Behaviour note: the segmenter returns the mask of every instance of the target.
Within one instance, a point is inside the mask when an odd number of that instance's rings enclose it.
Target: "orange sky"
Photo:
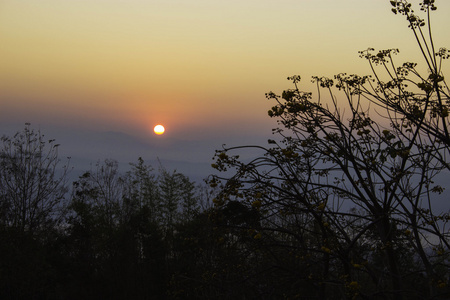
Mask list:
[[[312,89],[308,79],[313,75],[333,75],[340,72],[368,74],[369,70],[363,60],[359,59],[357,51],[368,47],[383,48],[401,48],[400,60],[414,60],[418,53],[404,18],[391,13],[389,0],[115,0],[1,0],[0,6],[0,123],[30,123],[45,126],[81,127],[85,129],[121,131],[143,137],[152,135],[153,126],[157,123],[165,124],[168,135],[189,140],[236,135],[270,135],[270,129],[276,125],[265,113],[272,104],[265,99],[264,93],[272,90],[279,93],[291,85],[284,78],[294,74],[303,75],[306,89]],[[438,10],[433,24],[437,45],[450,47],[449,27],[450,1],[437,1]]]

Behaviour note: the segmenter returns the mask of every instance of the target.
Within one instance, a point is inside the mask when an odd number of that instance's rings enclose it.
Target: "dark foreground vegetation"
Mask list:
[[[449,174],[450,136],[448,127],[450,103],[450,93],[442,71],[442,62],[450,57],[448,49],[435,49],[430,26],[430,15],[436,8],[432,0],[421,2],[424,20],[415,14],[407,0],[391,1],[393,13],[405,16],[423,55],[429,74],[421,75],[415,63],[394,64],[393,55],[399,51],[392,49],[376,52],[372,49],[359,52],[373,70],[372,76],[338,74],[333,78],[313,77],[318,87],[319,97],[313,101],[312,94],[299,89],[300,76],[291,77],[294,87],[278,95],[268,92],[267,97],[275,103],[268,116],[279,119],[280,128],[273,131],[279,141],[269,139],[269,146],[242,146],[217,150],[213,167],[233,176],[211,176],[205,186],[197,186],[182,174],[160,168],[156,171],[139,158],[126,173],[120,173],[114,160],[100,162],[72,183],[67,182],[68,165],[62,166],[57,154],[58,145],[27,126],[13,137],[3,137],[0,152],[0,299],[450,299],[449,276],[450,252],[448,223],[450,219],[448,211],[433,211],[433,204],[444,195],[446,186],[438,185],[435,180]],[[247,149],[260,150],[261,154],[250,161],[240,162],[238,154]]]

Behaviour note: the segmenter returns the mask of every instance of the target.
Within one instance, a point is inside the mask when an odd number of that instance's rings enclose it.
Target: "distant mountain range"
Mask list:
[[[113,131],[102,132],[52,128],[41,132],[49,139],[56,139],[56,143],[60,144],[59,156],[63,162],[66,157],[71,157],[70,165],[73,169],[70,175],[70,180],[76,180],[78,176],[94,167],[97,162],[107,159],[116,159],[119,163],[120,171],[125,172],[130,168],[129,163],[134,163],[141,157],[157,171],[160,165],[170,171],[174,170],[188,176],[191,180],[201,183],[209,174],[216,174],[216,170],[211,167],[215,150],[221,149],[223,144],[230,146],[235,146],[253,144],[267,146],[267,137],[222,137],[210,140],[195,141],[170,138],[163,136],[151,136],[146,140],[126,133]],[[441,195],[434,197],[433,206],[439,211],[449,212],[450,207],[447,200],[450,194],[450,188],[448,180],[449,172],[444,170],[434,181],[445,189]],[[239,152],[241,159],[247,160],[259,154],[251,152]],[[0,131],[0,136],[6,135],[12,135],[16,132]]]
[[[214,145],[209,145],[204,142],[196,142],[162,138],[149,140],[148,142],[122,132],[92,132],[70,131],[72,132],[56,133],[52,135],[60,145],[59,156],[63,160],[67,157],[71,158],[70,165],[74,168],[72,173],[79,174],[90,169],[99,161],[107,159],[113,159],[118,161],[121,171],[125,171],[129,169],[129,163],[137,162],[138,157],[142,157],[146,163],[151,165],[157,170],[161,165],[168,170],[175,170],[188,176],[193,180],[200,181],[207,176],[214,170],[210,167],[214,153]]]
[[[74,168],[71,173],[76,177],[95,166],[96,162],[108,159],[118,160],[121,171],[126,172],[129,168],[129,163],[134,163],[140,157],[157,170],[161,165],[168,170],[175,170],[188,176],[192,180],[199,182],[215,171],[211,166],[212,160],[216,150],[221,149],[223,144],[227,142],[229,146],[243,145],[247,143],[267,143],[267,139],[255,137],[250,138],[240,137],[197,141],[176,139],[163,136],[155,136],[145,140],[126,133],[113,131],[101,132],[73,130],[59,130],[55,129],[50,132],[42,132],[46,137],[54,139],[60,144],[59,155],[63,161],[66,157],[71,157],[70,165]]]

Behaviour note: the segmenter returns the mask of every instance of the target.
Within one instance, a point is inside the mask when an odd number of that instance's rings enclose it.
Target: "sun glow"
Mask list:
[[[165,131],[165,130],[164,126],[160,125],[156,125],[154,128],[154,132],[158,135],[162,135]]]

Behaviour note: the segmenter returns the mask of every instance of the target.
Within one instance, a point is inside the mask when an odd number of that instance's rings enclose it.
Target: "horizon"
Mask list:
[[[435,299],[450,296],[449,165],[450,147],[450,90],[443,73],[450,56],[449,1],[421,0],[91,0],[65,1],[3,0],[0,5],[0,239],[0,299],[367,299]]]
[[[268,117],[266,111],[275,104],[265,99],[264,93],[271,91],[280,94],[285,89],[294,87],[285,77],[297,74],[302,76],[300,89],[317,93],[309,78],[314,75],[332,76],[340,72],[370,74],[367,63],[358,57],[358,51],[372,47],[377,49],[400,48],[396,62],[415,61],[424,67],[405,19],[392,14],[389,1],[306,1],[213,1],[197,0],[186,3],[179,1],[116,1],[62,2],[51,0],[36,2],[29,0],[19,2],[7,0],[2,2],[0,12],[0,37],[2,41],[0,69],[0,135],[10,135],[23,129],[25,122],[61,144],[61,154],[94,163],[107,157],[126,164],[142,157],[147,161],[163,160],[189,163],[209,164],[213,155],[223,145],[266,144],[277,124],[275,120]],[[439,46],[450,45],[450,37],[445,33],[450,24],[446,14],[450,9],[450,2],[441,2],[433,20],[435,40]],[[153,134],[153,126],[160,123],[167,128],[163,136]],[[117,141],[103,138],[108,133],[117,133]],[[418,1],[412,1],[418,12]]]

